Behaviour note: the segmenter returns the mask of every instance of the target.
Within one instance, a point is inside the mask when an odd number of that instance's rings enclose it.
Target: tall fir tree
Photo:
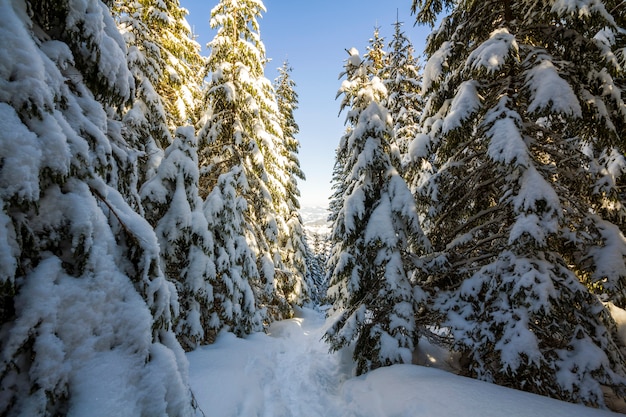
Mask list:
[[[390,150],[393,132],[391,117],[382,103],[386,98],[386,90],[379,77],[370,75],[375,62],[361,61],[356,50],[352,48],[346,66],[346,77],[340,90],[343,95],[342,108],[349,107],[347,121],[352,127],[341,140],[337,154],[343,157],[341,164],[342,170],[338,176],[345,191],[332,227],[332,253],[329,263],[329,298],[333,305],[332,313],[337,313],[325,337],[333,350],[338,350],[355,340],[354,351],[358,375],[380,366],[410,362],[417,338],[416,316],[417,304],[414,295],[414,268],[409,254],[421,252],[428,244],[421,230],[413,197],[396,168],[399,163]]]
[[[614,323],[596,293],[619,304],[623,303],[626,240],[607,212],[619,206],[615,180],[608,175],[606,155],[615,155],[623,161],[624,107],[619,80],[624,69],[618,58],[624,45],[610,2],[575,2],[557,1],[494,1],[476,2],[414,1],[419,21],[432,23],[442,8],[451,7],[451,12],[429,38],[423,87],[427,97],[422,130],[410,148],[413,160],[433,167],[420,178],[419,194],[428,204],[424,211],[428,231],[437,254],[431,272],[434,311],[442,315],[441,326],[449,329],[455,347],[466,353],[468,374],[500,384],[587,405],[604,406],[602,386],[611,387],[619,397],[625,395],[624,345],[616,335]]]
[[[419,130],[419,121],[421,116],[422,102],[420,91],[421,87],[421,67],[412,44],[402,29],[402,22],[396,21],[394,25],[394,35],[388,45],[388,50],[383,71],[385,75],[383,82],[388,92],[386,106],[391,114],[394,125],[394,135],[402,160],[402,166],[407,165],[409,144],[412,142]],[[403,171],[403,175],[409,184],[413,183]]]
[[[373,37],[368,40],[368,44],[363,58],[368,61],[367,69],[373,76],[377,76],[382,80],[386,80],[388,76],[386,72],[386,62],[388,59],[387,51],[385,49],[385,39],[380,34],[380,29],[377,25],[374,29]]]
[[[166,149],[164,157],[155,174],[141,189],[142,202],[146,212],[146,218],[154,228],[160,245],[162,267],[168,280],[176,285],[179,298],[180,312],[175,328],[179,341],[186,350],[192,350],[201,344],[211,341],[210,336],[217,330],[211,326],[209,319],[213,311],[213,285],[216,280],[216,273],[213,237],[203,210],[203,202],[199,195],[198,186],[198,178],[197,141],[192,127],[182,127],[177,130],[173,143]]]
[[[299,210],[300,209],[298,179],[304,180],[305,176],[300,166],[298,155],[300,144],[296,137],[299,132],[299,127],[296,122],[294,113],[298,105],[298,96],[295,89],[296,85],[290,75],[292,69],[286,60],[279,70],[279,75],[274,83],[283,136],[283,146],[284,158],[287,163],[285,170],[287,174],[284,185],[285,193],[284,201],[286,210],[284,214],[285,229],[279,237],[282,258],[286,272],[292,276],[293,288],[286,294],[291,303],[301,303],[310,299],[315,284],[309,279],[306,262],[307,247],[306,236]]]
[[[113,1],[113,10],[116,21],[128,47],[128,65],[135,79],[136,88],[132,104],[123,114],[124,136],[135,148],[142,151],[139,161],[139,186],[152,176],[163,155],[163,150],[172,143],[172,135],[177,127],[195,123],[198,117],[195,107],[200,97],[201,77],[204,60],[200,54],[200,47],[191,37],[191,31],[185,19],[186,10],[182,8],[177,0],[158,1],[151,0]]]
[[[201,48],[186,19],[188,12],[185,8],[181,7],[179,0],[139,0],[145,3],[149,16],[148,21],[157,27],[157,43],[160,47],[165,66],[162,77],[156,87],[157,94],[164,98],[168,123],[172,132],[179,126],[194,125],[198,123],[202,111],[197,104],[201,102],[204,82],[203,74],[206,58],[201,55]]]
[[[270,82],[264,77],[265,49],[259,35],[258,19],[266,9],[260,0],[247,0],[243,1],[223,0],[211,11],[211,26],[218,32],[209,45],[211,52],[207,62],[207,72],[211,78],[204,101],[205,113],[201,121],[202,128],[199,134],[200,184],[202,196],[207,196],[217,184],[219,177],[224,174],[243,176],[236,190],[246,202],[245,220],[254,231],[249,243],[257,258],[257,267],[262,281],[254,284],[257,302],[266,307],[270,318],[279,318],[291,315],[291,308],[285,299],[277,294],[284,274],[275,274],[282,269],[278,238],[280,231],[284,226],[277,214],[277,207],[284,205],[285,190],[280,178],[282,167],[287,165],[283,154],[279,152],[282,138],[279,116],[273,89]]]
[[[329,233],[320,231],[307,230],[307,237],[306,241],[307,255],[306,259],[307,265],[307,282],[311,289],[309,292],[311,298],[311,302],[315,305],[323,305],[327,304],[326,298],[328,287],[326,268],[329,257],[331,244],[329,237]]]
[[[203,210],[209,226],[214,235],[214,252],[217,278],[213,288],[214,307],[209,319],[211,328],[215,330],[209,334],[213,340],[221,329],[228,330],[239,336],[243,336],[262,329],[267,313],[263,306],[257,306],[255,294],[263,289],[258,287],[261,280],[257,265],[257,257],[248,242],[254,239],[254,231],[246,219],[247,203],[242,194],[242,189],[247,189],[246,178],[241,167],[235,167],[219,177],[216,185],[205,200]]]
[[[201,99],[202,73],[205,59],[200,54],[200,46],[196,41],[189,25],[186,20],[187,10],[181,7],[179,0],[134,0],[130,1],[114,0],[114,11],[119,26],[129,47],[129,60],[131,69],[141,82],[149,82],[152,86],[152,90],[142,91],[139,88],[137,98],[143,102],[145,98],[147,108],[141,108],[147,118],[151,118],[149,126],[159,146],[164,150],[171,142],[171,136],[177,127],[197,123],[199,116],[196,106]],[[163,131],[163,118],[169,129],[170,135]],[[158,97],[160,105],[156,105],[157,98],[153,95]]]
[[[126,48],[107,7],[99,0],[58,2],[0,1],[0,32],[4,43],[0,47],[0,153],[1,257],[0,349],[4,359],[0,365],[0,415],[79,415],[92,413],[92,397],[98,396],[104,410],[131,410],[138,415],[193,416],[184,355],[171,330],[177,291],[165,280],[158,261],[158,244],[152,228],[126,202],[123,195],[139,195],[132,188],[137,179],[123,177],[132,170],[137,151],[123,141],[119,112],[129,101],[135,85],[126,63]],[[102,384],[101,372],[116,377],[116,385]]]
[[[124,136],[129,145],[142,152],[138,159],[138,173],[127,173],[126,175],[134,174],[138,182],[134,187],[139,188],[146,180],[152,176],[163,155],[162,149],[168,146],[172,140],[167,121],[163,99],[157,93],[155,88],[163,74],[164,61],[161,57],[160,47],[154,42],[155,34],[153,22],[147,20],[143,7],[139,2],[116,1],[112,10],[116,18],[118,27],[127,45],[128,66],[133,75],[136,87],[132,99],[132,104],[124,111],[122,116]],[[142,213],[143,207],[137,201],[137,207]]]

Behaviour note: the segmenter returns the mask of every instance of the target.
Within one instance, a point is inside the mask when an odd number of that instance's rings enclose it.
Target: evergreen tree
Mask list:
[[[226,329],[240,336],[262,330],[263,321],[267,312],[256,307],[255,292],[261,292],[259,272],[256,263],[256,256],[248,242],[254,240],[253,231],[246,219],[247,203],[241,190],[247,188],[246,179],[241,168],[235,167],[230,171],[219,176],[216,186],[206,198],[203,209],[209,227],[214,233],[214,247],[217,279],[214,285],[214,307],[209,319],[211,328],[215,329],[210,337],[215,338],[219,330]]]
[[[346,142],[353,135],[354,125],[353,120],[345,118],[346,129],[335,152],[335,162],[333,170],[332,185],[333,193],[330,199],[329,206],[330,213],[328,219],[331,225],[331,255],[328,260],[326,280],[330,282],[338,259],[333,258],[336,241],[341,240],[341,236],[335,233],[338,229],[334,226],[340,221],[346,201],[350,184],[346,179],[346,173],[349,169],[347,163],[349,148]],[[347,90],[349,80],[360,78],[361,83],[365,85],[369,79],[369,75],[366,69],[366,63],[363,64],[359,51],[354,47],[346,51],[349,56],[344,65],[344,71],[340,73],[339,78],[346,77],[337,93],[337,98],[343,95],[340,107],[339,116],[346,107],[350,108],[354,95],[345,94]],[[347,307],[344,301],[348,298],[346,293],[333,295],[332,301],[334,310],[343,309]],[[341,291],[341,286],[336,288]]]
[[[163,128],[164,119],[171,135],[177,127],[195,123],[198,119],[196,103],[200,100],[204,59],[200,54],[200,46],[193,38],[190,27],[186,20],[187,10],[181,7],[179,0],[136,0],[128,1],[116,0],[114,9],[118,24],[129,47],[129,63],[132,71],[138,79],[138,83],[149,83],[153,87],[143,91],[138,87],[137,97],[139,101],[145,101],[145,106],[138,108],[150,122],[148,125],[159,146],[164,150],[171,142],[171,138]]]
[[[307,237],[306,241],[307,255],[306,259],[307,265],[307,272],[308,276],[307,281],[311,287],[310,288],[311,300],[314,305],[321,305],[326,304],[326,296],[328,288],[326,277],[326,265],[329,259],[331,249],[331,245],[328,232],[314,231],[307,230]]]
[[[368,69],[374,76],[378,76],[381,80],[385,80],[388,76],[385,72],[385,63],[388,58],[385,49],[385,39],[380,36],[380,28],[375,26],[373,37],[369,39],[364,58],[369,62]]]
[[[167,123],[163,100],[156,92],[154,87],[162,76],[164,63],[161,57],[160,47],[154,41],[155,34],[151,22],[144,20],[143,6],[138,2],[126,2],[116,1],[113,11],[118,21],[118,26],[127,45],[128,66],[133,75],[136,87],[131,106],[124,112],[122,119],[124,126],[124,136],[127,142],[135,149],[140,150],[142,154],[138,159],[138,166],[139,172],[125,174],[132,175],[138,180],[138,184],[132,185],[137,188],[152,176],[163,155],[162,149],[168,146],[172,140]],[[143,207],[137,202],[137,209],[142,211]]]
[[[133,410],[139,415],[193,415],[183,353],[171,330],[176,291],[164,278],[158,262],[158,244],[152,228],[130,207],[121,194],[136,195],[136,179],[123,177],[122,172],[133,172],[135,150],[123,141],[117,110],[129,102],[133,89],[133,78],[127,67],[125,45],[106,6],[98,0],[57,2],[33,1],[0,1],[0,35],[4,42],[0,49],[0,145],[1,267],[0,348],[4,359],[0,365],[0,415],[89,415],[92,397],[97,394],[105,409]],[[101,383],[102,370],[117,376],[116,387]]]
[[[437,254],[430,268],[434,297],[433,310],[442,316],[441,327],[449,328],[455,347],[467,354],[467,373],[481,379],[566,400],[598,406],[604,405],[602,386],[610,386],[620,397],[625,394],[624,346],[616,336],[614,323],[594,291],[620,304],[623,300],[625,239],[606,212],[620,205],[603,204],[619,198],[600,161],[609,154],[623,155],[624,105],[617,82],[623,70],[618,57],[624,44],[608,2],[575,2],[493,1],[475,2],[415,1],[419,21],[432,22],[443,7],[454,7],[429,39],[423,85],[427,97],[422,130],[412,145],[412,157],[433,166],[420,179],[419,195],[429,204],[424,210],[427,227]]]
[[[301,303],[311,297],[310,293],[314,288],[307,271],[306,258],[307,249],[306,236],[299,211],[300,207],[299,198],[298,179],[306,179],[300,166],[298,155],[300,145],[296,137],[299,131],[299,127],[296,122],[294,114],[298,104],[298,96],[295,90],[295,82],[289,77],[292,70],[286,60],[279,70],[279,76],[274,83],[283,136],[283,145],[284,159],[288,162],[284,169],[288,175],[284,187],[286,194],[284,200],[286,204],[286,211],[284,215],[286,230],[279,237],[281,249],[281,256],[283,260],[285,269],[293,278],[294,288],[286,292],[288,299],[291,303]]]
[[[200,179],[201,195],[206,197],[216,185],[219,177],[223,174],[244,176],[236,190],[246,202],[245,220],[254,231],[250,245],[257,258],[257,265],[263,284],[257,287],[256,298],[261,305],[267,305],[271,319],[291,315],[291,310],[286,301],[276,293],[284,274],[274,275],[282,269],[278,239],[279,231],[283,226],[277,219],[277,208],[284,203],[285,191],[276,171],[287,165],[277,147],[280,143],[282,135],[276,102],[271,84],[264,76],[265,50],[259,36],[257,19],[265,9],[260,0],[247,0],[243,1],[223,0],[212,11],[211,26],[217,30],[216,37],[208,44],[212,51],[207,62],[207,71],[211,76],[204,103],[206,110],[201,122],[202,126],[199,136]]]
[[[199,120],[201,111],[196,105],[202,100],[203,74],[203,69],[205,65],[205,58],[200,54],[201,49],[185,17],[189,13],[186,9],[180,6],[180,0],[139,0],[145,3],[150,16],[149,23],[157,27],[156,39],[161,51],[165,66],[162,78],[156,86],[156,90],[159,96],[164,97],[166,113],[171,132],[179,126],[196,125]]]
[[[151,177],[163,155],[162,150],[172,143],[172,134],[177,127],[197,121],[195,105],[199,98],[203,60],[199,53],[199,45],[192,39],[189,27],[185,19],[186,12],[176,0],[159,1],[151,0],[117,1],[114,4],[113,12],[128,47],[128,65],[135,79],[136,88],[132,106],[123,113],[124,136],[131,145],[142,152],[139,158],[139,186]]]
[[[388,97],[386,105],[393,119],[395,140],[401,154],[403,166],[407,164],[408,148],[419,130],[419,120],[421,115],[422,103],[420,91],[421,85],[421,68],[417,59],[414,55],[414,48],[402,28],[402,22],[396,21],[394,25],[394,35],[388,46],[389,50],[385,62],[385,79],[383,80],[388,92]],[[412,183],[408,177],[407,182]]]
[[[341,140],[338,152],[342,157],[340,178],[343,182],[344,197],[333,223],[331,236],[333,248],[329,264],[330,289],[328,294],[333,306],[331,313],[339,312],[325,337],[335,351],[356,340],[354,354],[359,374],[381,366],[410,362],[417,338],[415,319],[417,313],[413,290],[413,268],[409,259],[409,253],[419,253],[427,243],[421,230],[413,198],[406,184],[395,168],[399,162],[390,152],[393,131],[391,118],[387,110],[381,104],[386,98],[386,90],[378,76],[370,77],[372,62],[362,62],[356,50],[352,49],[346,65],[347,79],[342,83],[341,92],[344,96],[342,107],[350,106],[346,121],[353,127]]]
[[[213,310],[213,283],[216,277],[213,248],[213,238],[203,211],[203,203],[198,194],[198,163],[196,151],[197,144],[192,127],[178,128],[174,142],[166,149],[164,157],[154,177],[142,187],[141,192],[143,205],[146,210],[146,218],[154,228],[160,245],[162,267],[168,280],[176,285],[179,297],[180,313],[176,327],[178,339],[186,350],[190,350],[207,341],[207,337],[213,330],[210,325],[209,318]]]

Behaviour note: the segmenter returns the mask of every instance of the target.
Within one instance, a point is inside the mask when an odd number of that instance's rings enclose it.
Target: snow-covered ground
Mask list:
[[[474,417],[507,416],[584,417],[621,416],[618,414],[563,402],[462,377],[437,369],[413,365],[399,365],[378,369],[360,377],[352,377],[354,370],[349,352],[328,353],[328,347],[321,339],[327,325],[324,314],[310,309],[298,310],[298,318],[274,323],[267,334],[254,334],[241,340],[230,334],[222,334],[213,345],[202,347],[188,354],[191,386],[204,416],[233,417]]]

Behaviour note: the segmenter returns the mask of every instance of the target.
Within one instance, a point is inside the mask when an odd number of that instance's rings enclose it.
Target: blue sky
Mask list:
[[[423,50],[425,39],[430,32],[430,27],[414,26],[414,17],[410,15],[411,0],[319,0],[315,1],[293,0],[263,0],[267,11],[259,22],[261,38],[265,45],[267,57],[271,59],[265,70],[266,77],[273,81],[277,76],[277,70],[286,58],[293,69],[292,75],[299,98],[299,108],[294,115],[301,131],[297,137],[301,145],[299,159],[307,179],[299,183],[302,206],[326,206],[331,192],[331,182],[335,150],[344,130],[345,113],[338,116],[340,102],[335,97],[342,81],[337,79],[347,55],[345,50],[355,46],[363,54],[376,26],[380,27],[381,34],[388,43],[393,33],[393,23],[399,18],[407,35],[420,55]],[[181,5],[190,11],[187,18],[203,48],[203,54],[208,55],[206,44],[216,35],[209,27],[210,12],[219,0],[181,0]]]

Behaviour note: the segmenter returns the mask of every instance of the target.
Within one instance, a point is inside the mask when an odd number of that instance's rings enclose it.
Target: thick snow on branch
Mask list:
[[[508,164],[520,165],[526,167],[530,166],[530,158],[527,147],[520,132],[521,119],[518,113],[505,108],[499,105],[494,113],[500,114],[504,113],[505,117],[496,119],[486,133],[490,140],[488,151],[490,158],[497,162]]]
[[[521,179],[521,185],[519,193],[515,200],[515,209],[519,212],[545,212],[559,215],[562,211],[559,198],[554,189],[542,176],[534,167],[530,167],[524,173]]]
[[[349,195],[346,198],[343,210],[345,218],[345,224],[346,232],[350,233],[354,231],[356,226],[355,221],[363,217],[365,210],[365,193],[362,187],[358,187]]]
[[[384,246],[396,246],[398,239],[392,221],[391,205],[389,199],[389,195],[385,192],[381,197],[380,202],[370,216],[365,232],[365,243],[368,243],[380,241]]]
[[[468,118],[481,107],[481,98],[477,90],[478,81],[470,80],[464,82],[460,85],[443,122],[442,133],[445,134],[461,126],[462,122]]]
[[[504,64],[511,52],[517,52],[518,47],[514,36],[508,32],[507,28],[501,28],[492,32],[489,39],[477,47],[469,56],[465,64],[466,69],[479,70],[483,68],[490,73],[498,71]]]
[[[599,14],[611,24],[615,26],[615,22],[611,14],[606,9],[603,1],[599,0],[555,0],[552,6],[552,12],[561,16],[568,15],[575,15],[580,18],[584,17],[588,18],[595,14]]]
[[[433,84],[439,82],[443,73],[444,66],[446,66],[446,61],[452,50],[452,42],[444,42],[441,46],[430,58],[427,62],[424,68],[422,84],[422,94],[431,88]]]
[[[559,76],[557,69],[549,60],[545,59],[528,71],[526,77],[526,86],[530,89],[531,95],[531,101],[528,108],[529,113],[544,110],[560,113],[570,116],[580,117],[582,113],[581,107],[576,95],[568,82]]]
[[[616,282],[620,278],[626,277],[626,266],[625,262],[626,256],[626,240],[623,234],[617,226],[607,221],[597,218],[596,223],[603,241],[603,246],[592,248],[588,253],[593,259],[596,267],[594,273],[594,279],[601,280],[608,278],[607,284],[612,287],[607,289],[616,290],[611,284]]]
[[[0,197],[7,199],[17,197],[18,200],[35,201],[39,195],[39,177],[42,155],[41,143],[35,134],[28,130],[21,122],[13,108],[5,103],[0,103],[0,153],[2,157],[2,169],[0,169]]]
[[[413,141],[409,145],[408,153],[410,161],[414,162],[419,160],[420,158],[424,158],[428,156],[430,152],[431,143],[431,139],[428,135],[419,133],[421,134],[417,134]]]
[[[128,99],[130,93],[134,87],[134,80],[127,66],[126,57],[126,45],[109,11],[102,2],[93,0],[69,0],[68,9],[71,12],[67,15],[66,28],[80,28],[82,38],[92,40],[94,45],[98,45],[98,51],[90,49],[86,44],[82,44],[80,52],[86,60],[96,65],[101,79],[123,99]]]
[[[541,175],[534,166],[529,166],[520,178],[520,189],[517,196],[513,199],[514,208],[518,214],[517,218],[510,231],[509,241],[510,245],[525,234],[531,237],[540,245],[544,245],[549,234],[556,232],[558,227],[558,219],[562,214],[559,198],[554,189]]]

